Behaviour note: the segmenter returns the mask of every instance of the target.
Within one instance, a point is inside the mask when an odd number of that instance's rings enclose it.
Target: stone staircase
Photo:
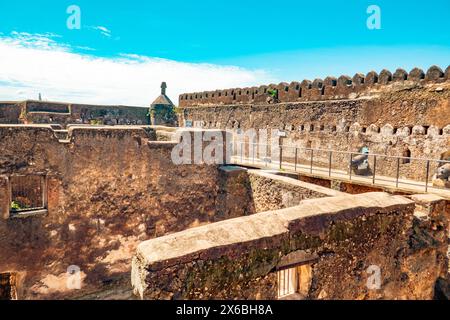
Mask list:
[[[61,144],[62,143],[70,143],[70,139],[68,130],[60,129],[56,129],[58,130],[53,130],[55,136]]]

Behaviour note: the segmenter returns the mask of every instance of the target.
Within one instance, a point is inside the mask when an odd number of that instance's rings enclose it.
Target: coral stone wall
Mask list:
[[[444,82],[450,78],[450,65],[444,72],[439,66],[432,66],[425,72],[418,68],[412,69],[409,73],[400,68],[393,73],[385,69],[378,73],[371,71],[365,75],[358,73],[351,77],[347,75],[342,75],[338,78],[329,76],[324,79],[304,80],[301,82],[284,83],[265,85],[258,87],[234,88],[230,89],[181,94],[179,97],[179,106],[182,107],[209,105],[208,106],[251,103],[254,104],[262,104],[266,103],[269,96],[269,90],[277,90],[277,100],[281,102],[310,101],[324,100],[351,99],[365,95],[374,91],[390,90],[391,86],[408,86],[421,85],[429,83],[440,83]]]
[[[76,297],[122,281],[129,289],[129,275],[132,253],[140,241],[227,217],[216,217],[219,188],[219,173],[217,165],[174,165],[171,159],[171,152],[176,142],[151,141],[152,129],[138,127],[116,128],[70,127],[69,132],[69,142],[61,143],[49,126],[10,126],[2,125],[0,130],[0,271],[17,273],[19,299]],[[10,216],[9,180],[12,175],[42,174],[46,177],[47,213],[27,216]],[[71,264],[81,268],[82,290],[70,290],[66,287],[67,269]]]
[[[76,298],[107,290],[130,290],[129,273],[131,265],[131,256],[140,241],[212,222],[253,214],[268,207],[281,208],[308,198],[334,195],[333,191],[266,173],[250,172],[241,168],[196,163],[175,165],[171,157],[176,141],[154,141],[164,131],[168,140],[177,138],[174,130],[161,127],[90,127],[68,126],[68,139],[61,140],[56,131],[47,125],[0,125],[0,252],[0,272],[10,272],[16,275],[19,299]],[[40,175],[45,177],[45,211],[19,215],[12,213],[10,189],[15,176]],[[73,265],[81,268],[82,290],[74,290],[66,288],[67,268]],[[193,129],[186,132],[193,138],[206,131]],[[206,130],[224,135],[221,130]],[[204,142],[202,150],[208,145]]]
[[[10,123],[41,124],[46,124],[50,123],[65,126],[68,124],[96,124],[119,125],[144,125],[149,124],[149,108],[129,106],[95,105],[62,103],[30,100],[29,101],[10,103],[0,103],[0,123],[6,124]]]
[[[8,103],[4,102],[6,103],[0,103],[0,123],[9,124],[18,124],[22,108],[20,104],[21,103],[13,103],[15,102]]]
[[[224,166],[220,168],[221,174],[218,201],[218,217],[224,217],[233,218],[270,210],[275,210],[294,206],[299,204],[302,200],[337,196],[346,194],[331,189],[300,181],[296,179],[277,175],[272,173],[259,170],[249,170],[242,167],[232,166]]]
[[[300,181],[292,178],[275,175],[270,173],[262,172],[258,170],[249,170],[248,175],[251,193],[256,212],[260,212],[291,207],[298,205],[304,200],[318,198],[331,197],[345,194],[331,189]]]
[[[394,156],[404,156],[416,158],[440,159],[442,153],[450,150],[450,81],[443,79],[439,82],[431,81],[420,83],[397,82],[372,90],[364,96],[350,99],[296,102],[287,102],[272,104],[255,103],[203,105],[190,105],[184,108],[184,118],[200,125],[205,128],[218,128],[234,130],[237,139],[244,139],[237,134],[237,129],[244,133],[250,129],[267,130],[268,141],[255,140],[260,143],[271,143],[272,131],[279,130],[285,133],[285,137],[276,137],[283,146],[283,161],[294,161],[294,149],[288,147],[296,146],[302,148],[298,154],[299,164],[309,164],[311,153],[304,148],[358,152],[364,147],[368,147],[370,153]],[[400,177],[424,181],[426,176],[426,162],[412,159],[408,162],[400,162]],[[397,166],[396,159],[381,158],[377,159],[377,169],[379,174],[384,175],[395,176]],[[348,170],[349,154],[334,153],[332,167],[343,170]],[[314,165],[328,167],[329,154],[325,152],[315,152]],[[432,161],[428,179],[430,180],[438,164]],[[369,159],[370,170],[374,168],[373,159]]]
[[[325,199],[307,200],[295,207],[233,219],[196,228],[144,242],[139,245],[133,261],[132,278],[135,293],[146,299],[277,299],[277,276],[275,271],[286,256],[295,253],[317,257],[312,262],[312,279],[306,297],[316,299],[359,299],[394,298],[400,295],[407,298],[433,298],[431,291],[420,292],[404,290],[402,280],[403,264],[408,248],[408,239],[412,224],[414,203],[400,196],[392,196],[382,193],[371,193],[363,195],[334,197]],[[367,283],[369,275],[366,271],[371,265],[377,265],[382,271],[382,287],[378,290],[368,290]],[[425,283],[414,283],[410,285],[433,287],[436,279],[430,279]]]
[[[446,256],[449,221],[449,213],[446,209],[446,200],[432,195],[419,195],[411,196],[415,203],[401,196],[390,196],[385,193],[369,193],[353,196],[348,195],[321,199],[305,200],[297,206],[219,222],[146,241],[140,244],[133,259],[132,280],[135,294],[144,299],[277,299],[279,282],[277,271],[285,267],[310,266],[309,281],[303,281],[302,294],[297,294],[290,299],[433,299],[435,295],[435,284],[447,277],[448,261]],[[374,282],[376,269],[380,279]]]

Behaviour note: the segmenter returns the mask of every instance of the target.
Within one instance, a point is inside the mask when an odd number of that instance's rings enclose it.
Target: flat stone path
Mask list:
[[[376,174],[375,183],[373,183],[373,176],[363,176],[352,173],[350,178],[349,172],[337,169],[332,169],[330,176],[329,168],[317,166],[312,166],[312,173],[310,165],[297,164],[296,171],[294,163],[282,162],[282,168],[280,171],[280,165],[278,161],[273,161],[269,163],[262,160],[237,156],[233,156],[231,159],[231,164],[241,165],[255,168],[276,170],[285,173],[300,173],[309,176],[333,180],[334,179],[345,182],[353,182],[364,185],[383,188],[400,192],[411,193],[428,193],[435,194],[450,200],[450,189],[439,188],[432,185],[431,181],[429,182],[427,191],[425,191],[425,182],[406,179],[399,179],[397,187],[396,178]]]

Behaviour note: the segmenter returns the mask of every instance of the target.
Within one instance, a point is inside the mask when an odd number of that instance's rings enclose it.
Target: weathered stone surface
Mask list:
[[[449,125],[450,113],[448,102],[450,98],[450,83],[428,83],[425,89],[419,84],[411,89],[411,81],[404,81],[393,84],[399,91],[385,92],[377,86],[370,86],[378,96],[347,100],[294,102],[265,105],[260,104],[220,106],[216,108],[208,107],[200,107],[184,108],[188,120],[213,120],[224,124],[231,119],[240,123],[240,127],[243,132],[249,129],[266,129],[269,141],[263,140],[259,143],[271,143],[270,137],[273,130],[289,125],[301,130],[288,131],[281,140],[283,145],[288,146],[311,147],[317,149],[359,152],[364,147],[368,147],[371,153],[402,156],[405,150],[410,150],[411,157],[420,158],[439,159],[441,153],[449,149],[450,141],[444,128]],[[423,180],[424,162],[413,161],[408,164],[401,164],[401,177],[408,177],[408,179]],[[396,168],[395,161],[385,161],[376,170],[381,175],[395,176]],[[346,170],[348,166],[348,157],[336,154],[332,163],[337,169]],[[328,167],[328,158],[322,153],[316,153],[317,165]],[[301,151],[298,156],[299,164],[309,164],[309,152]],[[283,158],[287,161],[294,162],[293,148],[283,150]],[[354,131],[350,130],[357,122],[362,130]],[[445,90],[439,93],[433,90],[441,85]],[[433,135],[426,134],[426,127],[435,127],[430,131]],[[378,131],[370,128],[382,128]],[[405,134],[409,130],[410,134]]]
[[[379,83],[384,85],[390,83],[388,82],[392,81],[392,73],[388,70],[384,69],[380,72],[379,77]]]
[[[426,74],[426,79],[429,80],[434,81],[444,77],[444,74],[441,68],[437,66],[433,66],[429,68]]]
[[[421,69],[415,68],[408,74],[405,70],[399,68],[392,74],[389,70],[383,69],[379,75],[374,71],[368,72],[365,78],[363,74],[358,73],[352,78],[348,76],[344,75],[337,77],[327,76],[323,82],[323,86],[315,86],[308,80],[299,81],[294,83],[302,83],[302,89],[300,93],[297,85],[282,83],[278,85],[261,86],[256,94],[248,88],[240,88],[230,89],[229,98],[225,100],[219,97],[206,99],[204,98],[209,92],[185,94],[180,95],[179,102],[179,106],[183,108],[207,105],[213,106],[219,104],[265,103],[269,97],[266,89],[269,87],[278,89],[279,93],[279,102],[302,101],[332,100],[337,99],[352,99],[361,94],[366,96],[372,94],[373,89],[387,91],[399,89],[389,86],[392,81],[401,82],[408,80],[407,87],[416,87],[423,78],[430,82],[441,82],[445,79],[448,79],[448,67],[445,73],[437,66],[432,66],[425,75]],[[198,95],[203,98],[197,99]]]
[[[144,242],[139,245],[133,261],[132,278],[135,293],[146,299],[274,299],[277,295],[276,275],[272,270],[291,252],[305,250],[318,256],[312,267],[313,272],[312,285],[308,293],[308,298],[345,299],[361,299],[393,298],[399,294],[408,298],[430,298],[430,281],[410,284],[409,289],[422,284],[428,290],[408,292],[401,287],[403,262],[415,259],[397,253],[407,250],[408,231],[411,227],[414,202],[399,196],[389,196],[383,193],[373,193],[355,196],[341,196],[324,199],[307,200],[298,206],[234,219],[192,229]],[[384,271],[381,290],[371,291],[367,289],[367,268],[375,263]]]
[[[393,81],[403,81],[408,79],[408,74],[404,69],[400,69],[400,68],[396,70],[392,77]]]
[[[103,124],[112,125],[116,124],[127,125],[145,125],[149,124],[148,108],[129,106],[121,106],[103,105],[103,106],[79,104],[72,104],[42,101],[27,100],[27,101],[11,103],[0,103],[0,124],[16,124],[20,123],[29,124],[58,124],[64,126],[71,124]]]
[[[415,81],[419,81],[425,78],[425,74],[422,69],[418,68],[415,68],[411,70],[408,77],[408,80]]]
[[[0,130],[0,259],[0,271],[15,271],[23,280],[20,284],[20,299],[69,298],[102,289],[102,281],[115,283],[129,277],[131,254],[138,243],[144,240],[205,223],[227,218],[226,214],[221,216],[217,215],[219,189],[221,184],[218,168],[214,165],[175,165],[171,159],[171,152],[176,142],[150,141],[155,137],[153,128],[126,127],[69,127],[67,143],[60,143],[50,127],[43,125],[15,126],[1,125]],[[47,214],[20,219],[11,219],[9,213],[10,202],[7,178],[11,175],[44,174],[47,178]],[[83,274],[83,291],[68,290],[66,286],[67,268],[71,265],[79,265]]]

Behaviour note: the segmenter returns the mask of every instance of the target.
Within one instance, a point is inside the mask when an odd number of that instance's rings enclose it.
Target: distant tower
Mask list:
[[[159,125],[176,126],[177,118],[174,109],[175,106],[166,94],[167,85],[166,82],[161,82],[161,94],[153,102],[150,107],[150,120],[152,125]]]
[[[40,101],[42,101],[42,97],[40,92],[39,94],[38,99]]]

